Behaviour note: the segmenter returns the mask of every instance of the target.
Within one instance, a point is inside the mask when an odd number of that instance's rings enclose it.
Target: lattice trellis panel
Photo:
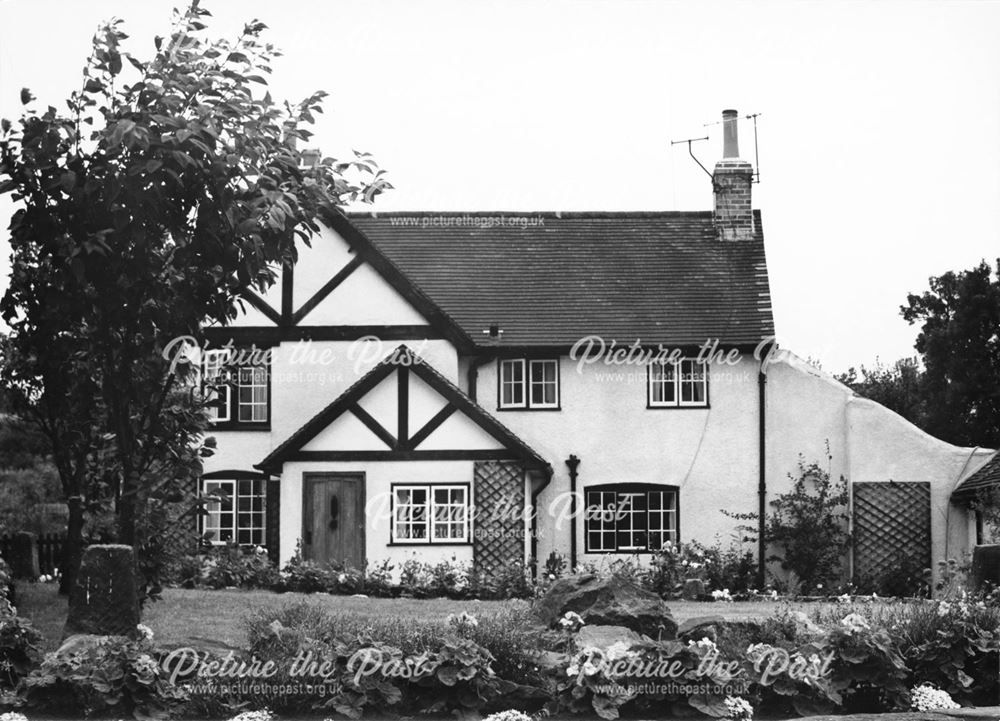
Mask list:
[[[475,566],[480,569],[496,568],[512,561],[524,561],[524,509],[525,497],[524,470],[520,463],[489,461],[475,463],[474,480],[474,500],[476,511],[473,527],[474,534],[473,549]]]
[[[854,573],[856,579],[877,579],[897,568],[903,559],[918,563],[920,568],[929,568],[931,564],[930,484],[925,482],[903,483],[869,482],[853,484]]]

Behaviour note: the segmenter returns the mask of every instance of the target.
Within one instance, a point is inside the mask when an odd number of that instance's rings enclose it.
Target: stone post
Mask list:
[[[35,534],[24,531],[14,534],[9,561],[13,578],[18,579],[36,580],[40,574],[37,540]]]
[[[70,595],[69,612],[62,638],[77,634],[116,635],[135,637],[140,619],[139,594],[135,551],[130,545],[90,545],[84,553],[77,579]]]

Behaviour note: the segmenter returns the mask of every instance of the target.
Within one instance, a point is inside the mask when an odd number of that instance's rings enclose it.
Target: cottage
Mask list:
[[[706,212],[574,213],[328,213],[323,229],[266,295],[247,294],[245,312],[231,326],[206,329],[213,348],[204,355],[207,376],[228,379],[218,392],[215,427],[219,451],[207,462],[199,491],[225,497],[209,505],[201,529],[215,541],[265,545],[276,560],[285,561],[300,548],[306,558],[355,564],[453,558],[485,565],[544,557],[554,550],[578,561],[654,552],[669,541],[729,539],[735,523],[725,512],[756,511],[787,486],[800,457],[818,461],[832,455],[831,473],[847,475],[854,487],[856,528],[864,542],[855,549],[855,565],[873,572],[895,561],[900,546],[922,563],[961,553],[975,540],[968,511],[949,500],[952,489],[987,460],[986,450],[955,448],[929,437],[886,409],[867,401],[775,345],[761,214],[751,208],[752,166],[739,158],[735,111],[726,111],[724,156],[713,174],[714,209]],[[237,361],[240,349],[267,349]]]

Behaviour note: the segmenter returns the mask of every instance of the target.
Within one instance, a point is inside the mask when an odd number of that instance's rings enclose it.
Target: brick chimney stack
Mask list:
[[[753,239],[755,230],[751,202],[751,188],[753,177],[753,168],[750,163],[739,158],[737,119],[737,110],[723,110],[723,135],[724,143],[722,160],[716,163],[713,178],[714,202],[714,221],[717,238],[724,241],[741,241]]]

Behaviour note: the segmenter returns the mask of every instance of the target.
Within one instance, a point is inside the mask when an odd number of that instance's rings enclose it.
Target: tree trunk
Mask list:
[[[71,592],[77,577],[84,549],[83,538],[84,516],[82,499],[79,495],[68,497],[67,502],[69,511],[66,540],[63,548],[59,591],[60,595],[67,595]]]
[[[137,504],[139,484],[139,474],[137,470],[130,469],[123,474],[118,510],[118,541],[122,544],[135,546],[137,542]]]

